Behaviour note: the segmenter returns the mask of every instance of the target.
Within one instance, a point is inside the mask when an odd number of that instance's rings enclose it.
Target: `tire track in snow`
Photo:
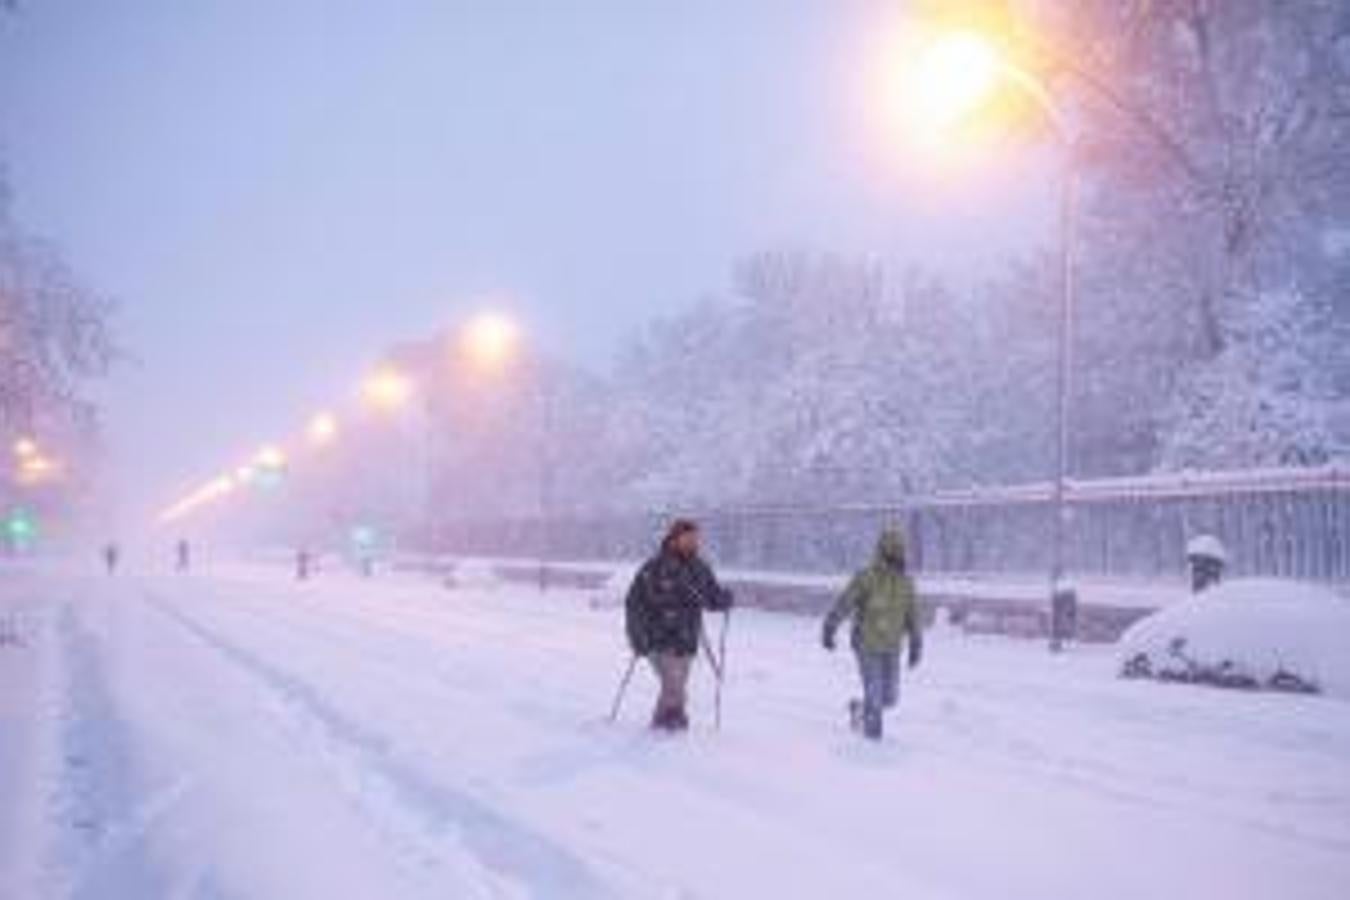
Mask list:
[[[102,664],[102,648],[96,636],[78,622],[72,607],[65,605],[58,620],[59,643],[65,678],[62,715],[60,778],[56,798],[61,817],[62,837],[54,851],[58,868],[70,874],[62,892],[74,900],[115,896],[164,897],[169,887],[147,852],[147,838],[154,825],[188,788],[183,781],[146,794],[139,789],[129,733],[118,717]]]
[[[376,787],[410,823],[409,836],[423,848],[426,862],[442,857],[445,834],[454,834],[482,868],[490,883],[488,896],[512,895],[579,898],[608,897],[613,895],[587,865],[564,848],[519,822],[509,819],[467,793],[446,787],[392,756],[387,738],[343,714],[325,698],[319,689],[221,636],[164,600],[146,592],[145,602],[230,662],[256,679],[302,724],[315,726],[339,761],[354,770],[361,782],[359,799],[368,804],[372,798],[368,787]]]

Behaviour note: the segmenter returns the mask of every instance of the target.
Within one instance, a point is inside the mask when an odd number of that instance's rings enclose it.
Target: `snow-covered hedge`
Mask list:
[[[1350,698],[1350,600],[1329,589],[1300,582],[1269,579],[1251,579],[1228,582],[1141,620],[1122,636],[1119,658],[1123,677],[1156,679],[1244,689],[1333,694]]]
[[[462,560],[455,563],[451,571],[444,579],[445,586],[454,589],[489,590],[499,587],[501,582],[492,564],[478,560]]]

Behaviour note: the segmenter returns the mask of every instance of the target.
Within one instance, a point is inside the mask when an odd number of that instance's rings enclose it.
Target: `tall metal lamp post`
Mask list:
[[[917,68],[918,89],[925,92],[921,107],[927,116],[942,125],[949,125],[969,114],[988,99],[1000,84],[1010,84],[1032,100],[1044,117],[1060,151],[1058,262],[1059,296],[1056,335],[1057,348],[1054,425],[1054,466],[1051,503],[1052,517],[1050,584],[1051,599],[1050,648],[1059,651],[1076,600],[1065,580],[1067,565],[1066,542],[1073,355],[1076,290],[1075,268],[1078,225],[1078,163],[1075,140],[1064,115],[1042,80],[1003,55],[990,41],[972,32],[956,31],[928,44]]]

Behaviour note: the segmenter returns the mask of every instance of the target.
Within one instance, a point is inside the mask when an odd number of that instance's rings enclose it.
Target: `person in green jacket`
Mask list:
[[[822,639],[825,649],[834,651],[837,628],[848,618],[852,621],[851,643],[857,657],[863,690],[863,699],[850,701],[851,720],[855,729],[861,727],[866,737],[878,741],[883,735],[883,711],[897,705],[899,690],[901,645],[908,635],[908,666],[913,669],[920,663],[923,645],[922,626],[913,582],[907,573],[904,544],[900,531],[885,530],[879,539],[873,563],[855,575],[824,620]]]

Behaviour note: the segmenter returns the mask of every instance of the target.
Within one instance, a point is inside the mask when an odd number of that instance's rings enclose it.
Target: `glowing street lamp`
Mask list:
[[[15,458],[22,461],[38,456],[39,452],[39,448],[37,443],[32,437],[20,437],[12,444],[12,451]]]
[[[274,489],[279,486],[285,477],[288,461],[285,451],[275,445],[267,445],[259,450],[254,461],[255,474],[254,484],[266,490]]]
[[[461,341],[462,347],[468,358],[476,365],[485,369],[498,369],[514,355],[519,339],[519,328],[514,320],[500,313],[485,312],[477,315],[466,324],[462,333]]]
[[[332,414],[327,412],[322,412],[317,414],[311,419],[307,429],[308,438],[311,444],[319,447],[328,445],[336,439],[338,431],[338,425],[336,417]]]
[[[462,351],[470,362],[480,370],[496,372],[505,367],[517,353],[520,340],[520,328],[515,320],[499,312],[485,311],[466,322],[460,337]],[[542,439],[538,443],[539,487],[539,508],[542,527],[538,569],[539,588],[546,591],[548,584],[548,559],[551,554],[552,487],[554,480],[553,459],[550,447],[553,429],[554,395],[542,372],[539,387],[539,403]]]
[[[945,130],[967,118],[990,100],[1000,85],[1005,65],[1000,53],[991,41],[978,33],[969,31],[956,31],[933,41],[923,49],[910,75],[911,113],[919,116],[923,124]]]
[[[1035,74],[1013,61],[993,40],[973,31],[954,31],[932,39],[922,51],[913,72],[911,112],[919,118],[918,125],[947,133],[987,105],[1001,86],[1010,85],[1038,105],[1062,151],[1062,176],[1060,180],[1059,245],[1060,306],[1057,327],[1057,350],[1055,424],[1055,455],[1052,506],[1052,556],[1050,576],[1052,605],[1051,650],[1060,649],[1059,607],[1072,596],[1064,583],[1065,568],[1066,492],[1067,487],[1073,331],[1072,327],[1076,297],[1074,256],[1077,242],[1077,144],[1047,87]]]
[[[20,484],[31,486],[54,479],[60,474],[60,467],[58,463],[50,458],[39,453],[21,458],[17,470],[17,479]]]
[[[391,367],[385,367],[376,371],[366,378],[361,387],[361,395],[368,405],[377,409],[393,411],[404,407],[412,396],[413,386],[411,379]]]
[[[256,463],[260,468],[274,470],[286,467],[287,458],[284,451],[276,445],[265,445],[258,452],[255,458]]]

